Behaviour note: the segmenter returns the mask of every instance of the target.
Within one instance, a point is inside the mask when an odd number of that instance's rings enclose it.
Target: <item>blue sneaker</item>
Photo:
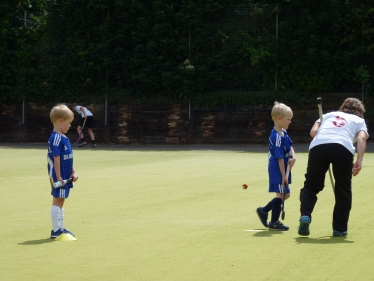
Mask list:
[[[298,230],[298,234],[302,236],[308,236],[310,233],[309,226],[310,222],[310,218],[307,216],[302,216],[299,221],[300,223]]]
[[[60,235],[64,233],[62,229],[58,229],[57,231],[53,231],[52,229],[51,233],[50,238],[54,239],[56,238]]]
[[[270,221],[269,226],[269,230],[273,230],[286,231],[290,228],[289,227],[284,225],[279,221],[278,221],[271,223]]]
[[[75,234],[68,230],[64,228],[62,229],[63,233],[69,234],[74,237],[75,235]]]
[[[268,217],[268,213],[263,212],[262,207],[260,207],[256,209],[256,212],[262,224],[267,228],[269,227],[267,226],[269,226],[267,221]]]
[[[335,230],[333,230],[333,236],[340,237],[345,236],[343,237],[347,236],[348,232],[347,234],[347,231],[343,231],[343,232]]]

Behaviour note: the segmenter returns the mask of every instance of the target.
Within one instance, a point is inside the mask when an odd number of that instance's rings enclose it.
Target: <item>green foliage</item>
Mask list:
[[[135,1],[85,0],[81,1],[65,0],[4,0],[0,6],[0,102],[18,101],[24,98],[34,101],[50,101],[101,100],[107,97],[112,102],[132,98],[148,101],[170,99],[185,101],[193,100],[201,104],[245,103],[256,104],[281,95],[291,100],[302,100],[299,93],[358,90],[363,82],[367,90],[372,89],[371,80],[374,69],[374,28],[373,24],[374,4],[370,1],[314,1],[308,0],[278,1],[265,1],[211,0],[205,1],[139,0]],[[277,15],[279,18],[279,37],[275,36]],[[278,74],[276,91],[275,70]],[[28,20],[23,19],[25,10]]]

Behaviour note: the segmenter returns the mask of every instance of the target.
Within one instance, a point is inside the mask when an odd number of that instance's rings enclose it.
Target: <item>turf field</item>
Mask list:
[[[299,190],[302,186],[307,159],[306,146],[295,146],[297,161],[293,171],[293,183],[291,187],[291,197],[285,204],[286,217],[284,223],[290,227],[289,232],[265,231],[254,211],[273,197],[267,191],[267,148],[263,146],[114,146],[100,147],[95,150],[88,147],[74,150],[75,165],[79,179],[65,204],[65,227],[76,234],[77,241],[55,241],[49,238],[51,228],[50,215],[51,197],[46,165],[46,146],[41,144],[15,145],[0,144],[0,280],[49,280],[130,280],[169,280],[173,281],[200,280],[372,280],[374,275],[374,240],[374,200],[373,177],[374,155],[370,153],[365,154],[364,167],[360,175],[353,180],[354,195],[348,237],[333,237],[331,228],[333,197],[330,181],[326,176],[326,188],[319,196],[311,226],[311,235],[307,238],[298,236],[297,230],[299,215]],[[242,183],[248,183],[248,189],[242,189]]]

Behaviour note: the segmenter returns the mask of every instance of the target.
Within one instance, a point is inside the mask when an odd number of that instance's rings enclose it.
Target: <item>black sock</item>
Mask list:
[[[262,208],[263,212],[267,213],[271,210],[272,210],[273,201],[275,198],[272,199],[272,200],[268,202],[268,204],[264,207]]]
[[[95,144],[95,140],[92,140],[92,144]]]
[[[271,223],[273,223],[279,220],[280,214],[281,213],[282,199],[280,198],[274,198],[273,201],[272,208],[272,212]]]
[[[81,140],[81,143],[84,143],[85,141],[85,139],[83,137]]]

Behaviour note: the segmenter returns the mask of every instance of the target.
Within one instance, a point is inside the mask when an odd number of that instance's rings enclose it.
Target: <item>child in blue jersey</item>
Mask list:
[[[290,228],[282,224],[279,220],[282,204],[283,193],[285,193],[284,201],[290,197],[290,190],[288,186],[291,182],[291,172],[288,178],[285,176],[288,164],[290,172],[295,163],[296,159],[294,150],[292,146],[292,141],[288,135],[286,130],[291,122],[293,115],[291,108],[282,103],[275,102],[274,106],[271,112],[272,119],[274,122],[274,128],[273,128],[269,138],[268,172],[269,178],[269,192],[274,192],[275,196],[266,206],[257,208],[256,212],[262,224],[272,230],[287,230]],[[271,210],[271,221],[268,224],[268,214]]]
[[[48,165],[48,173],[50,181],[52,187],[55,182],[61,181],[72,178],[74,183],[78,178],[74,169],[73,162],[73,154],[69,139],[65,135],[69,129],[74,118],[73,112],[64,104],[54,106],[50,113],[50,119],[54,126],[53,131],[48,141],[48,153],[47,157]],[[67,183],[60,188],[52,188],[51,195],[53,196],[53,200],[51,210],[51,219],[53,228],[51,232],[50,238],[55,238],[64,233],[68,233],[74,236],[74,234],[64,228],[64,211],[63,207],[65,199],[68,198],[70,189],[74,187],[72,183]]]

